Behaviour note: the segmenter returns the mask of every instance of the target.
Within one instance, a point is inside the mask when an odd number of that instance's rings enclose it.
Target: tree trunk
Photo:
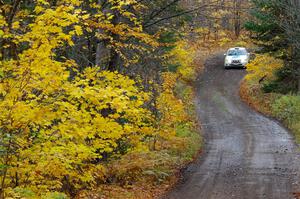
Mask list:
[[[96,56],[95,61],[96,66],[100,66],[103,69],[105,69],[109,62],[110,55],[110,51],[107,47],[107,41],[103,40],[99,40],[97,44],[96,52]]]
[[[120,58],[119,54],[112,49],[111,52],[110,60],[108,66],[108,68],[106,68],[110,71],[115,71],[120,67],[118,67],[120,63]]]
[[[109,62],[110,52],[110,51],[107,46],[108,45],[108,41],[104,39],[98,39],[96,49],[95,62],[96,66],[100,66],[103,69],[105,69]],[[98,0],[98,4],[101,5],[105,4],[106,2],[106,0]],[[104,10],[102,11],[104,14],[110,12],[108,9],[104,8],[103,8]],[[104,32],[102,29],[98,29],[98,33],[100,34],[104,34]]]
[[[241,30],[241,18],[240,14],[241,10],[240,12],[241,6],[241,0],[235,0],[234,3],[234,30],[236,38],[239,38]]]
[[[109,42],[109,40],[99,40],[97,44],[96,54],[96,58],[95,62],[97,66],[99,66],[103,69],[113,71],[117,70],[120,63],[120,57],[118,53],[112,47],[108,48]],[[104,7],[103,13],[112,13],[114,17],[113,18],[111,22],[113,25],[117,25],[120,21],[120,16],[118,12],[117,11],[113,11],[107,8],[106,10]],[[112,40],[119,40],[119,36],[117,34],[111,33],[110,32],[110,36],[114,39]],[[101,5],[106,0],[100,0],[97,2]],[[104,31],[100,29],[98,31],[101,35]]]

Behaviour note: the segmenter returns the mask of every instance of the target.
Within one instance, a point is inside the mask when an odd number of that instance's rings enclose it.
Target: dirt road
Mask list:
[[[245,74],[245,70],[223,70],[223,55],[218,55],[208,60],[207,60],[205,73],[198,79],[197,88],[197,100],[199,117],[203,125],[203,129],[206,139],[206,148],[203,155],[194,163],[188,167],[184,173],[184,179],[174,190],[170,192],[166,198],[171,199],[284,199],[293,198],[292,192],[297,190],[299,179],[300,157],[297,147],[288,131],[281,126],[276,122],[259,114],[252,110],[240,100],[238,93],[239,87],[239,83]]]

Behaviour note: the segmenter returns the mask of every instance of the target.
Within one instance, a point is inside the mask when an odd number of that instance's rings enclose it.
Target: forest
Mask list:
[[[243,99],[253,105],[256,109],[276,117],[295,133],[297,139],[300,143],[300,27],[300,0],[102,0],[0,0],[0,170],[0,198],[42,198],[47,199],[82,198],[157,198],[176,183],[179,170],[198,156],[204,144],[201,124],[196,117],[195,86],[199,75],[204,69],[205,61],[211,54],[220,52],[233,45],[253,48],[255,56],[247,68],[248,74],[242,84],[240,92]]]

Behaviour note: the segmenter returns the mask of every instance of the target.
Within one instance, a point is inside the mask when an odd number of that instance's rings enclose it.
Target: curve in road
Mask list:
[[[241,101],[238,93],[239,89],[239,84],[245,74],[245,70],[223,70],[223,55],[219,54],[207,60],[204,74],[198,79],[197,88],[197,104],[198,114],[201,121],[206,139],[206,148],[203,155],[186,169],[183,181],[165,197],[169,199],[263,199],[284,199],[293,198],[293,191],[297,191],[299,176],[299,153],[297,147],[288,131],[276,122],[252,110]]]

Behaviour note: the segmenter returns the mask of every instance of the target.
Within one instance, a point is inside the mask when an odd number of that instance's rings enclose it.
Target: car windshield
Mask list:
[[[232,49],[234,50],[229,50],[227,54],[229,56],[234,56],[243,55],[247,55],[247,51],[244,49]]]

